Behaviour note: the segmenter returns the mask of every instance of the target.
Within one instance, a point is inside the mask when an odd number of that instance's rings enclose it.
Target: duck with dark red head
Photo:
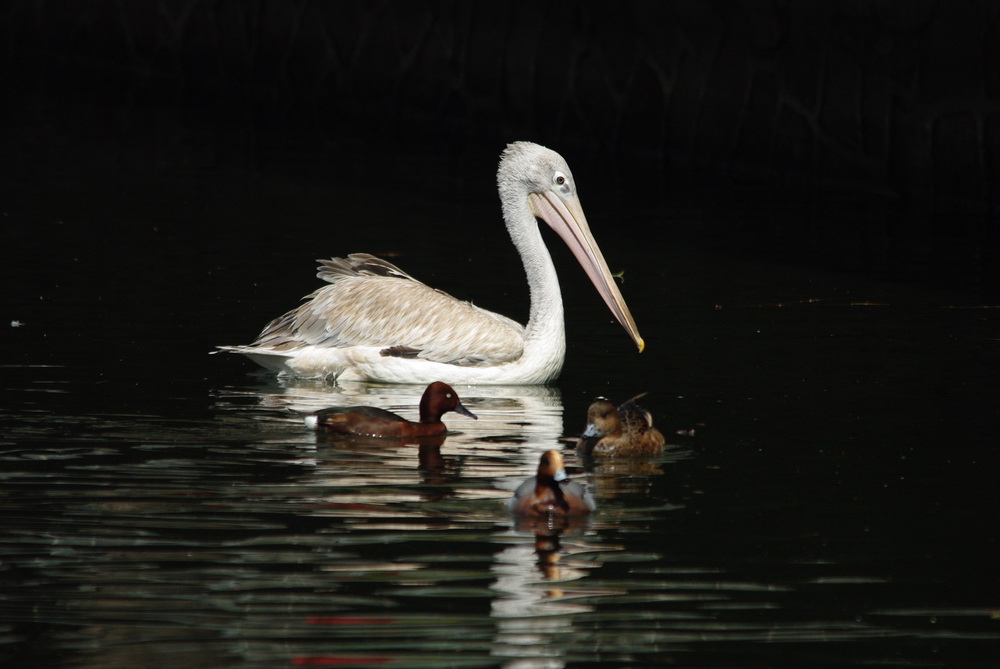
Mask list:
[[[463,406],[457,393],[452,387],[442,382],[434,382],[427,386],[421,398],[419,409],[419,422],[411,421],[382,408],[367,406],[327,408],[305,417],[305,424],[314,430],[349,435],[386,438],[402,438],[445,435],[447,429],[441,419],[444,414],[452,411],[474,419],[478,417]]]

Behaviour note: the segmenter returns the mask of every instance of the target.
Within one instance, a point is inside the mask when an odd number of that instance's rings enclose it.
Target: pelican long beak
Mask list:
[[[586,272],[611,311],[636,344],[640,353],[644,350],[644,343],[628,307],[615,282],[601,251],[591,233],[578,197],[572,195],[564,200],[558,193],[547,191],[541,193],[530,193],[527,199],[533,215],[545,221],[565,242]]]

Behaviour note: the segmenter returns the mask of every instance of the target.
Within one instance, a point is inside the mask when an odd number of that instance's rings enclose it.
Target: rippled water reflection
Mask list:
[[[927,585],[906,581],[907,564],[853,552],[864,549],[855,535],[842,550],[843,531],[811,524],[747,531],[698,498],[721,492],[704,473],[720,465],[705,449],[722,445],[677,435],[662,458],[590,466],[571,458],[571,475],[592,485],[601,505],[594,518],[561,527],[515,525],[504,511],[509,491],[535,468],[538,452],[558,445],[563,433],[563,402],[558,388],[466,388],[459,392],[479,421],[449,415],[450,434],[439,444],[413,444],[317,435],[305,429],[299,413],[334,404],[374,404],[413,414],[422,387],[357,385],[344,388],[249,378],[250,383],[213,389],[210,420],[194,421],[150,415],[61,415],[7,411],[2,460],[5,654],[15,664],[88,667],[183,666],[486,666],[533,667],[736,663],[763,667],[799,655],[807,665],[842,666],[866,655],[917,660],[912,640],[996,644],[993,610],[908,605]],[[48,368],[45,373],[54,389],[63,370]],[[85,391],[69,382],[58,393]],[[769,504],[765,498],[750,497],[745,505]],[[836,498],[830,508],[851,512]]]

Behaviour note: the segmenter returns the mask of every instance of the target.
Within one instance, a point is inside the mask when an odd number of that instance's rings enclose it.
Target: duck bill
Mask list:
[[[530,193],[528,200],[533,215],[545,221],[566,243],[588,275],[614,316],[625,329],[638,347],[639,353],[644,350],[644,342],[638,331],[632,315],[611,274],[601,251],[593,237],[578,198],[574,195],[565,200],[555,192],[547,191],[543,193]]]
[[[478,419],[478,417],[472,412],[459,403],[454,410],[455,412],[473,419]]]

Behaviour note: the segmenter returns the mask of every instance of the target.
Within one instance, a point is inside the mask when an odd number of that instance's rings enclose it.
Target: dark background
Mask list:
[[[973,290],[986,301],[998,298],[996,215],[1000,207],[1000,4],[974,1],[505,3],[433,2],[69,1],[15,0],[0,11],[3,44],[1,150],[6,198],[39,197],[58,189],[60,171],[79,164],[119,180],[124,191],[135,172],[163,174],[164,187],[184,172],[211,171],[214,188],[246,172],[283,173],[336,185],[351,179],[445,190],[462,175],[423,166],[420,156],[444,156],[484,179],[468,183],[461,197],[495,202],[490,175],[504,143],[525,138],[557,148],[586,179],[582,193],[589,211],[625,197],[633,211],[669,212],[651,232],[642,216],[620,222],[623,233],[695,238],[719,247]],[[746,212],[750,202],[757,216],[698,216],[705,202]]]

